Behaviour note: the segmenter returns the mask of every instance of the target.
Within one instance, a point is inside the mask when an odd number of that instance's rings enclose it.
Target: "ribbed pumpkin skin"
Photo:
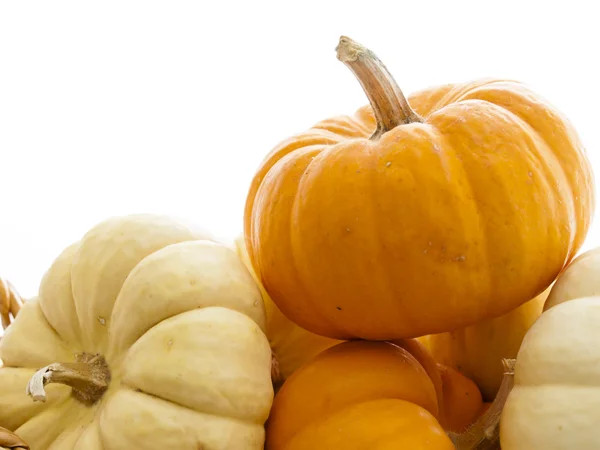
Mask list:
[[[450,331],[507,313],[545,290],[582,245],[594,210],[593,174],[581,143],[570,123],[550,104],[523,85],[513,81],[487,80],[436,87],[415,93],[408,98],[411,106],[425,120],[395,127],[377,139],[369,140],[376,126],[371,107],[361,108],[355,115],[331,118],[281,143],[266,157],[251,183],[245,207],[245,235],[250,258],[269,295],[286,316],[309,331],[333,338],[398,339]]]

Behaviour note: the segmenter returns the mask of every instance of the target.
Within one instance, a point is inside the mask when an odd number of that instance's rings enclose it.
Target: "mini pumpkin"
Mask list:
[[[493,401],[502,382],[504,369],[502,363],[503,358],[515,358],[525,335],[531,326],[541,314],[550,290],[548,289],[541,294],[528,302],[500,317],[482,321],[472,326],[440,334],[426,336],[420,339],[425,343],[435,360],[459,371],[475,382],[480,389],[485,400]]]
[[[368,448],[455,449],[439,420],[440,414],[438,392],[429,372],[412,353],[419,346],[416,341],[394,342],[347,341],[329,348],[304,365],[290,376],[276,395],[267,426],[267,450],[325,449],[330,450],[364,449]],[[476,404],[475,413],[481,408],[481,399],[470,398]],[[428,358],[430,363],[435,364],[425,353],[419,353],[418,358]]]
[[[34,449],[180,449],[263,449],[264,427],[274,395],[271,380],[271,351],[265,333],[265,315],[259,287],[234,251],[212,240],[207,233],[166,217],[149,215],[135,215],[115,218],[100,223],[58,257],[43,278],[38,296],[26,302],[0,342],[0,356],[5,364],[0,370],[0,425],[14,432]]]
[[[574,259],[555,282],[544,306],[544,311],[559,304],[576,298],[596,296],[600,296],[600,247],[587,250]]]
[[[372,106],[359,109],[355,115],[327,119],[277,145],[260,165],[249,188],[245,209],[245,237],[251,262],[272,299],[286,316],[310,332],[337,339],[361,338],[378,340],[415,337],[446,332],[504,315],[544,291],[581,247],[588,231],[595,204],[592,169],[579,138],[571,123],[550,103],[521,83],[496,78],[434,87],[414,93],[407,100],[381,61],[370,50],[343,36],[338,47],[338,57],[357,76]]]
[[[249,260],[243,235],[235,239],[234,246],[237,253],[253,276],[260,288],[265,306],[267,336],[274,354],[278,370],[274,377],[275,384],[279,385],[283,382],[298,368],[324,350],[340,342],[339,341],[316,335],[300,327],[286,317],[268,295],[257,276]]]

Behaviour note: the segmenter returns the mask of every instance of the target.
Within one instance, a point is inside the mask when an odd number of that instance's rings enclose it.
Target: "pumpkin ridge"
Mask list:
[[[551,178],[567,186],[570,198],[569,204],[573,205],[571,223],[582,217],[582,210],[589,209],[591,218],[595,209],[595,204],[593,200],[595,189],[594,180],[594,174],[589,167],[588,154],[571,122],[552,104],[540,96],[535,94],[524,84],[508,80],[503,82],[501,81],[475,89],[468,95],[492,97],[490,102],[513,114],[521,120],[529,130],[543,142],[553,157],[554,167],[559,167],[562,174],[562,180],[556,180],[556,176]],[[586,233],[577,233],[577,229],[571,230],[572,238],[572,245],[569,252],[568,262],[574,257],[585,238]],[[539,115],[543,114],[560,119],[559,126],[550,130],[540,125],[535,114]],[[511,99],[520,99],[524,106],[519,109],[519,102],[513,102],[507,103],[497,98],[497,94],[503,94],[506,89],[511,87],[517,88],[511,91]],[[585,172],[583,177],[591,183],[587,190],[582,191],[578,189],[581,178],[575,179],[569,173],[578,171]],[[579,198],[575,195],[576,190],[583,193],[592,192],[587,197],[590,203],[582,206]],[[556,134],[564,135],[560,144],[552,144],[548,138],[554,138]],[[560,152],[562,146],[570,146],[575,147],[566,153],[569,158],[565,158],[565,152]],[[539,158],[547,170],[550,166],[543,158]],[[588,229],[591,223],[586,223]],[[572,168],[576,165],[576,171]]]
[[[132,271],[145,259],[171,244],[213,239],[205,230],[193,228],[172,217],[152,214],[134,214],[126,216],[110,218],[96,225],[83,236],[73,258],[71,270],[71,280],[76,310],[82,330],[82,341],[88,346],[90,351],[106,352],[109,326],[116,301]]]
[[[561,183],[566,182],[569,188],[570,199],[562,199],[569,200],[574,204],[574,196],[571,184],[564,167],[560,162],[556,152],[555,146],[550,144],[544,135],[527,120],[523,115],[516,111],[508,105],[488,99],[473,96],[482,92],[489,93],[483,90],[491,85],[487,85],[472,92],[465,93],[462,98],[453,103],[462,103],[470,101],[482,102],[491,106],[499,108],[507,114],[512,117],[513,121],[526,131],[522,136],[529,144],[527,148],[527,152],[531,157],[530,159],[536,162],[536,168],[542,168],[545,176]],[[552,176],[552,171],[549,163],[542,158],[539,150],[539,146],[533,136],[542,144],[544,150],[548,150],[554,163],[553,167],[559,167],[562,175],[563,180],[556,180],[556,177]],[[537,181],[542,182],[550,188],[546,178],[540,177]],[[561,192],[553,189],[551,191],[555,194]],[[573,216],[575,215],[573,210]]]
[[[23,306],[19,314],[20,315],[30,314],[29,309],[31,308],[36,310],[31,312],[36,314],[35,320],[42,320],[47,326],[47,331],[49,331],[46,337],[52,336],[55,340],[55,342],[61,345],[63,350],[67,350],[72,354],[74,347],[67,342],[62,338],[48,321],[39,303],[39,298],[35,297],[23,303]],[[8,367],[27,369],[37,369],[38,367],[31,364],[27,366],[19,365],[15,365],[12,357],[7,360],[6,356],[3,357],[7,345],[11,350],[14,345],[11,337],[15,332],[20,333],[21,327],[14,325],[16,322],[15,320],[6,331],[2,339],[0,339],[0,360],[4,360],[4,364],[8,363]],[[29,336],[29,341],[24,341],[30,343],[35,345]],[[4,366],[0,366],[1,370]],[[14,355],[14,350],[12,352]]]
[[[480,89],[484,89],[489,86],[500,83],[512,83],[517,85],[521,84],[509,79],[498,79],[490,77],[486,77],[452,85],[452,89],[440,100],[432,110],[432,114],[451,104],[460,102],[466,96],[476,90]]]
[[[272,392],[271,376],[272,351],[264,333],[256,322],[242,312],[222,306],[216,306],[189,310],[167,319],[149,330],[129,347],[129,351],[124,355],[120,371],[122,385],[128,386],[132,390],[156,397],[198,413],[224,417],[238,418],[245,423],[264,423],[263,416],[266,407],[261,400],[261,392],[268,390]],[[254,371],[249,375],[241,369],[262,359],[268,349],[268,371],[269,384],[263,384]],[[179,381],[184,370],[187,374],[208,381],[186,395],[185,386]],[[211,354],[215,351],[227,356],[227,360],[239,360],[239,364],[233,364],[227,371],[205,370],[221,360]],[[202,336],[215,336],[213,323],[228,331],[221,339],[237,339],[219,349],[213,339]],[[251,402],[241,402],[233,395],[245,392],[249,386],[254,386]],[[184,338],[178,340],[183,343],[183,350],[178,350],[177,337],[170,338],[176,330],[182,328],[189,330]],[[265,338],[264,347],[256,351],[249,350],[242,342],[253,342]],[[140,361],[147,361],[152,354],[161,358],[162,363],[159,367],[149,363],[139,367]],[[201,364],[188,365],[186,360],[199,357],[206,353],[209,360]],[[173,350],[155,350],[157,345],[163,343]],[[254,358],[251,363],[247,358]],[[202,392],[196,397],[195,392]],[[167,335],[171,341],[166,342]],[[245,416],[250,420],[242,420]]]
[[[438,132],[439,131],[425,120],[425,123],[408,125],[392,130],[381,137],[379,144],[384,147],[387,152],[391,152],[390,147],[398,145],[398,139],[414,140],[413,133],[429,139],[431,145],[422,149],[422,153],[430,155],[436,154],[435,160],[439,166],[431,169],[435,170],[439,169],[444,172],[446,181],[451,177],[450,171],[452,170],[451,163],[446,152],[450,146],[444,146],[444,136]],[[414,310],[412,314],[402,304],[396,301],[398,296],[390,294],[389,298],[391,302],[386,309],[391,310],[397,310],[399,313],[399,317],[407,317],[402,322],[415,323],[422,322],[422,314]],[[418,171],[413,171],[409,170],[416,186],[429,186],[429,172],[424,175]],[[380,269],[384,271],[388,274],[388,282],[392,287],[389,293],[395,293],[394,284],[393,280],[398,275],[390,270],[391,266],[381,265]],[[408,144],[409,148],[404,148],[400,151],[413,152],[410,141]],[[382,218],[386,216],[381,211],[373,216]],[[378,235],[383,237],[386,234],[379,231],[378,230]],[[403,223],[398,223],[396,227],[401,228]],[[431,249],[425,248],[424,253],[427,253]],[[430,298],[423,298],[423,303]],[[379,184],[386,184],[391,182],[387,181]],[[384,150],[380,146],[379,153]],[[464,172],[461,166],[461,176]],[[385,229],[382,227],[378,227],[379,230]],[[404,135],[398,136],[405,131]],[[461,215],[452,213],[459,217]],[[436,151],[439,147],[442,150]],[[400,198],[399,203],[404,199]],[[384,253],[382,248],[380,253]],[[457,159],[455,154],[452,156]],[[409,125],[412,129],[408,129]]]
[[[327,314],[315,299],[320,296],[311,291],[312,282],[309,282],[298,268],[297,254],[301,253],[297,250],[302,247],[302,239],[301,235],[298,231],[297,221],[299,216],[299,207],[300,193],[304,191],[307,180],[306,175],[310,172],[313,165],[317,166],[325,163],[323,161],[337,151],[344,151],[346,146],[362,146],[365,153],[370,153],[370,141],[366,138],[356,138],[343,141],[334,145],[330,145],[321,152],[310,162],[298,183],[298,187],[296,191],[291,209],[290,232],[292,255],[291,259],[293,262],[292,266],[300,281],[306,294],[304,301],[312,305],[312,309],[311,314],[319,318],[320,324],[326,324],[332,329],[336,329],[338,333],[336,339],[340,339],[349,335],[349,330],[341,325],[334,317],[335,313],[331,314]],[[340,303],[344,303],[347,299],[341,298]],[[338,306],[338,309],[343,308],[343,306]]]
[[[544,176],[536,178],[536,183],[543,183],[546,187],[551,188],[544,191],[556,197],[560,197],[557,201],[560,205],[569,205],[569,223],[574,223],[576,220],[575,196],[568,176],[556,153],[556,149],[546,140],[544,135],[537,130],[519,114],[511,109],[498,105],[514,116],[515,122],[520,123],[522,127],[529,132],[524,133],[524,137],[529,144],[526,150],[536,162],[536,169],[541,168]],[[575,248],[577,236],[576,227],[569,227],[569,233],[570,237],[568,246],[563,264],[563,268],[568,263],[576,249]],[[553,167],[558,167],[561,175],[560,180],[553,176],[553,171],[548,161],[541,157],[540,153],[546,149],[549,155],[552,155]],[[567,190],[555,189],[556,185],[566,185],[570,188]],[[556,182],[550,187],[549,179]],[[535,142],[534,137],[535,136],[539,142]],[[563,195],[563,192],[568,193],[568,195]]]
[[[367,125],[360,122],[360,120],[353,116],[345,115],[339,116],[323,120],[314,125],[311,129],[315,130],[327,130],[343,140],[348,139],[353,139],[368,138],[369,136],[374,130],[369,129]]]
[[[191,308],[198,309],[215,306],[224,307],[246,315],[264,332],[266,324],[259,310],[263,306],[258,303],[262,298],[258,285],[252,292],[256,299],[254,305],[250,305],[249,300],[242,303],[233,305],[233,298],[223,299],[223,296],[208,302],[204,298],[212,292],[225,292],[228,287],[244,284],[250,280],[255,284],[251,275],[233,250],[209,240],[191,240],[167,245],[142,259],[128,275],[115,302],[109,325],[106,356],[108,360],[119,357],[122,350],[139,339],[150,330],[166,320],[186,312]],[[211,251],[212,261],[223,261],[238,266],[242,271],[231,271],[220,277],[214,278],[218,283],[211,278],[211,271],[205,270],[197,275],[194,274],[206,263],[206,251]],[[154,296],[146,309],[153,312],[143,320],[129,320],[126,312],[133,314],[135,310],[132,305],[132,296],[141,302],[145,301],[147,296]],[[177,278],[180,288],[167,292],[169,285],[173,289],[174,278],[169,272],[157,271],[168,260],[173,267],[186,267],[185,273]],[[116,333],[113,328],[127,326]],[[225,302],[216,306],[215,302]]]
[[[120,385],[121,390],[138,393],[152,398],[187,410],[200,415],[208,415],[244,424],[257,425],[262,426],[262,422],[260,419],[252,420],[244,420],[240,418],[226,415],[217,411],[200,411],[185,405],[172,399],[167,399],[162,396],[150,393],[137,387],[133,386],[124,379],[122,379]]]
[[[394,301],[396,292],[394,278],[398,275],[391,271],[391,267],[383,263],[384,258],[380,257],[387,252],[382,241],[384,234],[380,231],[384,229],[382,222],[384,215],[380,213],[381,204],[377,202],[367,202],[369,212],[363,214],[363,218],[367,218],[373,226],[366,227],[371,230],[372,241],[377,243],[376,248],[378,248],[374,263],[379,267],[373,272],[384,274],[378,280],[377,286],[386,286],[381,289],[385,293],[380,297],[381,301],[385,298],[389,300],[385,309],[396,312],[399,317],[406,318],[406,321],[411,321],[415,319],[414,314],[402,307],[399,303]],[[370,198],[377,198],[375,192],[378,188],[376,181],[380,176],[377,166],[383,155],[368,141],[363,150],[370,156],[364,158],[370,162],[370,167],[366,168],[369,175]],[[388,133],[381,137],[382,140],[392,133]],[[350,331],[346,332],[351,335]]]
[[[526,132],[522,136],[528,144],[526,151],[536,163],[536,169],[541,168],[544,176],[536,178],[536,183],[542,183],[549,189],[544,189],[545,193],[558,197],[554,203],[558,203],[562,205],[568,205],[569,209],[569,223],[576,223],[576,201],[571,182],[563,164],[560,163],[557,153],[556,147],[547,140],[545,135],[532,125],[524,116],[508,106],[497,103],[489,100],[485,100],[507,112]],[[562,266],[564,268],[568,263],[577,251],[577,231],[576,227],[569,227],[569,243]],[[550,155],[554,164],[551,166],[547,159],[540,155],[546,150],[546,154]],[[553,170],[554,166],[558,168],[561,176],[560,180],[553,176]],[[563,195],[563,191],[555,188],[556,185],[565,185],[570,188],[564,191],[567,195]],[[547,181],[552,179],[555,183],[552,185]]]
[[[307,147],[321,145],[325,148],[328,145],[337,143],[337,140],[332,137],[328,138],[323,130],[307,130],[292,137],[275,146],[263,160],[260,164],[256,173],[253,177],[249,187],[244,208],[244,216],[254,214],[256,200],[260,197],[260,193],[263,188],[264,182],[278,162],[294,152]],[[261,275],[255,263],[254,231],[250,223],[244,223],[244,233],[247,250],[251,263],[257,274]]]
[[[274,170],[279,171],[284,179],[297,186],[302,182],[310,164],[322,157],[332,147],[316,145],[297,149],[294,154],[290,153],[282,157],[271,169],[266,175],[260,187],[254,197],[261,202],[265,201],[263,194],[272,205],[276,205],[267,186],[264,181],[270,181]],[[297,194],[285,200],[292,204],[287,207],[278,205],[277,211],[285,216],[289,222],[287,226],[275,231],[280,234],[279,238],[286,241],[290,247],[286,251],[285,263],[290,273],[294,275],[297,289],[303,289],[302,302],[310,302],[308,293],[305,289],[305,284],[300,275],[294,255],[292,237],[294,226],[293,207],[298,198]],[[288,317],[290,312],[283,309],[277,305],[278,295],[270,286],[271,280],[264,277],[261,269],[266,265],[265,258],[272,258],[272,248],[271,253],[266,256],[260,253],[255,253],[253,257],[258,263],[256,272],[263,283],[266,292],[270,295],[284,316]],[[256,221],[253,225],[252,231],[258,234],[257,229],[262,225],[262,221]],[[300,171],[292,176],[290,172],[298,165]],[[321,317],[320,313],[316,311],[311,317]],[[303,160],[313,154],[311,161]],[[323,321],[313,320],[314,325]],[[278,254],[276,259],[280,262],[281,258]],[[249,254],[251,246],[247,246]],[[279,252],[283,252],[280,245]],[[275,233],[271,229],[269,233]],[[268,190],[263,193],[263,189]]]
[[[73,347],[70,342],[63,338],[62,336],[53,325],[49,321],[47,316],[42,307],[41,301],[41,297],[36,299],[37,302],[38,300],[39,305],[39,309],[44,320],[55,336],[56,336],[57,340],[61,341],[67,348],[71,348]]]
[[[48,414],[51,410],[56,408],[60,408],[62,413],[66,416],[76,410],[77,406],[70,394],[61,397],[56,401],[51,404],[49,408],[47,408],[36,414],[31,417],[18,427],[14,431],[14,433],[20,436],[24,436],[24,439],[28,439],[27,434],[25,430],[29,427],[31,422],[37,421],[44,413]],[[59,430],[54,438],[52,442],[58,438],[65,430]]]
[[[480,214],[487,202],[487,198],[484,192],[475,191],[473,177],[480,175],[475,171],[470,171],[464,166],[468,161],[472,166],[479,167],[484,163],[485,154],[473,154],[468,151],[459,150],[456,146],[457,142],[449,139],[450,133],[456,133],[456,125],[452,127],[446,125],[437,131],[444,135],[463,166],[463,174],[471,189],[473,195],[472,200],[476,206],[475,210]],[[432,115],[432,123],[435,123],[436,119],[441,116],[446,108],[454,108],[467,106],[494,112],[496,117],[503,117],[514,125],[518,125],[521,130],[529,131],[527,124],[521,118],[502,106],[488,101],[477,98],[465,100],[451,104]],[[508,205],[508,208],[503,208],[503,220],[507,223],[515,221],[507,219],[507,212],[514,216],[519,214],[511,200],[513,196],[507,185],[502,183],[495,184],[496,192],[503,193],[494,197],[504,199],[500,205]],[[498,249],[494,247],[495,243],[490,237],[498,234],[492,232],[497,229],[497,225],[489,221],[479,220],[480,224],[485,231],[481,233],[484,243],[486,247],[486,254],[490,262],[495,260],[488,256],[498,254]],[[518,138],[528,145],[529,154],[535,153],[539,155],[538,144],[525,132],[521,132]],[[522,303],[534,297],[546,288],[551,282],[551,279],[541,280],[537,289],[524,298]],[[496,178],[501,178],[501,174],[496,168],[496,162],[493,158],[487,166],[488,173]],[[506,282],[501,279],[489,278],[490,285],[488,289],[490,293],[499,291],[499,284]],[[497,311],[495,307],[503,305],[500,303],[496,305],[488,305],[491,309],[488,318],[504,314],[508,311]],[[527,245],[525,236],[518,235],[520,248],[525,249]],[[465,126],[470,139],[477,138],[477,134],[472,131],[469,127]],[[510,150],[510,143],[504,143],[499,144],[501,148]],[[468,122],[470,117],[474,117],[463,112],[464,121]],[[525,251],[521,250],[512,254],[527,255]],[[554,236],[550,232],[546,238],[551,241]],[[535,195],[545,192],[535,188]],[[549,224],[543,231],[554,229]],[[517,264],[511,259],[510,264],[524,266],[521,263]],[[513,238],[513,247],[517,244],[517,240]],[[462,142],[460,146],[467,147]],[[545,141],[540,142],[546,145]],[[547,202],[552,206],[552,202]]]
[[[478,233],[475,242],[481,250],[479,256],[484,259],[483,264],[486,266],[491,266],[491,256],[496,250],[493,243],[485,237],[489,235],[489,226],[482,216],[481,201],[477,199],[477,193],[471,172],[465,166],[463,158],[452,143],[448,135],[432,124],[428,122],[435,130],[435,134],[439,136],[442,146],[442,152],[452,152],[452,158],[459,163],[460,172],[459,176],[464,181],[465,189],[468,193],[468,199],[475,203],[473,210],[476,212],[477,226]],[[494,278],[487,272],[486,280],[487,290],[492,291],[496,288]],[[453,308],[457,306],[459,299],[455,298],[452,303]],[[432,112],[432,117],[439,112],[438,108]],[[439,330],[433,334],[449,331],[450,330]],[[453,102],[449,100],[448,104],[440,108],[440,110]],[[455,98],[453,93],[451,98]],[[450,96],[451,92],[446,95]],[[460,213],[456,214],[460,217]]]
[[[311,171],[311,167],[321,160],[325,158],[331,150],[339,145],[345,145],[344,141],[336,144],[324,147],[307,165],[300,177],[297,184],[296,195],[293,196],[292,204],[289,210],[290,217],[289,230],[287,234],[287,238],[289,242],[289,247],[291,251],[290,268],[295,274],[304,292],[303,301],[312,305],[312,315],[317,317],[320,324],[324,323],[345,334],[345,330],[339,328],[338,324],[324,313],[314,299],[313,295],[308,287],[311,283],[307,283],[298,267],[298,261],[296,256],[298,252],[294,250],[301,245],[298,241],[298,235],[295,231],[297,228],[297,212],[299,196],[298,193],[302,191],[302,185],[306,178],[306,174]]]
[[[77,446],[82,436],[93,423],[94,417],[98,415],[98,414],[102,407],[93,407],[84,413],[86,417],[93,416],[89,421],[89,423],[82,427],[77,423],[70,424],[70,426],[63,428],[53,441],[49,444],[48,449],[51,449],[54,444],[57,443],[62,436],[77,428],[81,428],[76,440],[73,448],[77,448]]]

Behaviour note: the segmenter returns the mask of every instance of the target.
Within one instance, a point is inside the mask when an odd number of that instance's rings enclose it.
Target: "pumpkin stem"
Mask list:
[[[453,442],[457,450],[496,450],[500,449],[499,433],[499,427],[501,414],[509,394],[514,384],[514,369],[516,360],[512,359],[503,359],[504,373],[503,379],[498,392],[491,406],[479,419],[463,432],[459,434],[449,433],[449,436]]]
[[[91,405],[101,398],[104,393],[108,388],[111,376],[106,360],[100,355],[91,355],[83,353],[77,356],[77,361],[74,363],[55,363],[43,368],[34,374],[27,386],[26,393],[35,401],[46,402],[46,393],[44,388],[45,384],[56,383],[67,385],[73,389],[72,393],[75,398],[86,405]]]
[[[5,329],[11,324],[11,319],[14,320],[19,312],[23,304],[23,301],[21,297],[10,282],[0,277],[0,319],[3,329]]]
[[[370,139],[377,139],[386,132],[400,125],[425,121],[411,107],[393,77],[383,63],[373,52],[360,44],[345,36],[342,36],[336,49],[338,59],[346,65],[356,76],[369,100],[377,122],[377,129]]]
[[[0,426],[0,448],[5,448],[13,450],[29,450],[30,448],[26,443],[15,434],[8,430]]]
[[[283,384],[284,380],[283,374],[281,373],[279,363],[276,355],[272,350],[271,379],[276,394]]]

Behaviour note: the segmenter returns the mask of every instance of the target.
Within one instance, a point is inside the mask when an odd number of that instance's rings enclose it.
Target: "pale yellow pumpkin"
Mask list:
[[[552,307],[564,302],[577,298],[595,296],[600,296],[600,247],[597,247],[580,254],[564,271],[557,280],[552,289],[544,306],[544,310],[548,310]]]
[[[259,288],[238,256],[229,248],[213,241],[207,233],[162,216],[138,215],[110,219],[95,227],[58,257],[42,280],[38,297],[28,300],[0,342],[0,354],[5,366],[0,369],[0,425],[14,432],[35,450],[118,450],[127,449],[230,450],[263,449],[264,427],[273,399],[271,379],[271,351],[265,333],[265,312]]]
[[[278,365],[278,373],[275,382],[279,384],[289,377],[294,371],[326,349],[341,342],[314,334],[300,327],[286,317],[271,299],[258,278],[250,262],[243,235],[236,237],[234,244],[234,248],[260,287],[265,306],[267,322],[267,335]]]
[[[435,360],[443,364],[454,368],[473,380],[479,387],[485,400],[492,401],[497,393],[503,378],[503,371],[502,358],[515,358],[525,334],[542,312],[543,307],[550,290],[548,289],[535,298],[506,314],[497,318],[482,321],[472,326],[441,334],[426,336],[420,339],[429,349]]]

